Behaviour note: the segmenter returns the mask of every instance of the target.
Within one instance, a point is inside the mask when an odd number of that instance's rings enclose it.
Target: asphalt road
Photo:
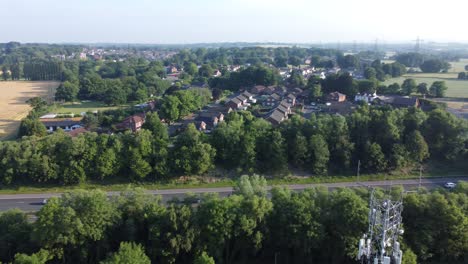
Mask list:
[[[60,193],[45,193],[41,194],[26,194],[4,195],[0,195],[0,211],[16,208],[26,211],[37,211],[43,206],[42,201],[47,198],[59,196],[62,194]],[[380,187],[387,188],[393,185],[402,186],[407,190],[408,190],[418,187],[419,183],[419,179],[414,179],[410,180],[377,181],[359,182],[361,183],[353,182],[318,184],[288,185],[284,186],[292,190],[298,191],[313,187],[324,186],[330,189],[330,190],[343,187],[349,188],[358,187]],[[221,188],[208,188],[186,189],[152,190],[148,190],[147,192],[155,195],[161,195],[164,203],[174,198],[182,198],[188,193],[196,194],[213,193],[217,193],[221,196],[226,196],[232,193],[233,189],[230,187],[225,187]],[[429,178],[423,178],[421,181],[421,186],[430,189],[441,187],[447,182],[468,181],[468,176],[461,177]],[[111,196],[120,194],[118,192],[109,192],[108,194]]]

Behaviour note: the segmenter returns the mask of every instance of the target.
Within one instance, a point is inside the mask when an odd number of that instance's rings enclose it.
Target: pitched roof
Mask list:
[[[268,115],[267,119],[273,120],[274,121],[278,123],[282,122],[283,121],[285,116],[284,115],[284,114],[280,112],[281,111],[275,109],[275,110]]]
[[[287,97],[291,99],[297,99],[295,98],[297,97],[292,94],[288,94],[288,96]]]
[[[290,108],[291,106],[291,104],[286,101],[288,100],[282,100],[280,104],[281,105],[285,107]]]
[[[280,100],[281,98],[281,96],[276,93],[274,93],[270,95],[270,97],[276,100]]]
[[[414,106],[417,104],[418,100],[418,98],[417,97],[401,96],[379,96],[378,99],[386,103],[398,106]]]
[[[206,111],[211,112],[217,112],[221,113],[226,114],[230,113],[232,110],[232,108],[228,106],[211,106],[213,107],[208,107],[207,106]]]
[[[230,101],[229,99],[229,102],[232,102],[236,104],[236,105],[241,104],[242,104],[242,101],[240,100],[236,97],[234,99],[233,97]]]
[[[75,137],[79,135],[80,134],[82,134],[88,132],[88,130],[86,128],[82,127],[75,129],[68,132],[68,133],[71,137]]]
[[[235,98],[237,98],[241,101],[247,101],[248,99],[248,98],[242,95],[242,94],[240,95],[239,95]]]
[[[340,93],[336,91],[334,92],[332,92],[328,95],[340,97],[343,96],[347,96],[344,94]]]
[[[405,106],[414,106],[417,104],[418,98],[416,97],[395,97],[392,103],[392,104],[396,105]]]
[[[244,96],[248,98],[252,97],[253,95],[247,91],[245,91],[241,94]]]
[[[277,110],[283,113],[285,114],[283,115],[287,115],[289,111],[290,110],[286,107],[280,104],[276,109]]]
[[[82,119],[82,117],[78,117],[74,118],[47,118],[39,119],[45,126],[56,127],[68,126],[72,126],[80,123]]]

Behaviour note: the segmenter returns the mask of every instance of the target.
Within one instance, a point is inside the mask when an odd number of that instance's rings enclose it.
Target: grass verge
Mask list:
[[[183,182],[177,180],[153,182],[129,183],[89,182],[77,185],[69,186],[45,185],[23,186],[10,186],[0,189],[0,194],[15,194],[38,193],[57,193],[80,189],[99,189],[105,191],[122,191],[131,188],[139,187],[149,190],[182,189],[207,188],[232,187],[236,183],[235,179],[229,178],[217,178],[213,182],[213,178],[203,177],[189,177]],[[354,182],[358,181],[357,176],[342,176],[313,176],[307,177],[289,176],[281,178],[273,178],[267,179],[269,185],[273,186],[278,185],[307,184],[332,183],[345,182]],[[420,176],[416,173],[404,175],[378,174],[364,174],[359,177],[359,181],[378,181],[387,180],[410,179],[416,179]],[[450,177],[455,177],[464,175],[463,171],[459,171],[453,170],[453,171],[442,173],[435,171],[431,173],[423,175],[423,178]]]

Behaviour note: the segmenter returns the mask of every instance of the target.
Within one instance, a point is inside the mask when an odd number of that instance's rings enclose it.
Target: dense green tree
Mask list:
[[[461,72],[459,73],[457,78],[460,80],[465,80],[467,77],[466,72]]]
[[[309,149],[310,157],[309,166],[314,174],[321,175],[326,175],[328,170],[328,163],[330,155],[327,143],[321,135],[313,135],[309,141]]]
[[[291,152],[292,164],[293,164],[298,167],[303,167],[309,160],[309,153],[308,142],[305,136],[303,136],[300,132],[298,133],[297,133],[292,143],[292,146],[287,149]]]
[[[364,168],[368,170],[369,171],[374,171],[378,172],[385,171],[387,168],[387,161],[380,145],[377,143],[369,143],[369,141],[366,145],[365,152],[365,157],[363,161]]]
[[[26,118],[21,121],[20,127],[18,133],[18,137],[29,136],[35,136],[42,137],[48,134],[45,126],[41,123],[39,119],[33,118]]]
[[[76,99],[79,91],[79,86],[74,83],[68,82],[70,81],[66,81],[60,85],[57,89],[55,96],[55,99],[58,100],[69,101],[67,102],[72,101]]]
[[[425,95],[429,93],[428,86],[427,88],[427,83],[419,83],[417,87],[417,92],[422,95]]]
[[[193,76],[197,74],[198,74],[198,68],[196,64],[192,62],[187,62],[184,66],[184,71]]]
[[[0,261],[12,261],[13,258],[16,252],[25,252],[29,248],[30,240],[30,234],[32,230],[32,225],[28,222],[26,214],[16,209],[0,213]]]
[[[274,131],[269,131],[261,135],[257,138],[256,151],[257,165],[259,172],[267,172],[275,174],[283,174],[287,169],[287,159],[285,151],[285,143],[284,139],[279,131],[272,130]]]
[[[425,159],[429,157],[429,151],[428,146],[424,138],[419,131],[416,130],[409,134],[405,140],[405,144],[413,160],[420,162],[424,161]]]
[[[195,264],[215,264],[215,262],[213,258],[209,256],[206,252],[203,252],[195,258],[194,263]]]
[[[50,252],[46,250],[41,249],[40,251],[35,253],[31,255],[28,255],[21,253],[16,254],[15,257],[14,264],[46,264],[48,261],[53,259],[54,255]]]
[[[251,197],[255,195],[262,197],[266,197],[267,193],[267,182],[265,178],[255,174],[251,176],[245,175],[241,176],[236,185],[234,188],[235,193],[239,194],[245,197]]]
[[[445,91],[448,89],[446,85],[445,81],[435,81],[431,86],[429,89],[429,92],[431,96],[438,97],[444,97],[445,95]]]
[[[119,250],[111,255],[105,260],[100,263],[102,264],[149,264],[151,263],[150,259],[146,255],[142,246],[131,242],[122,242],[120,245]]]
[[[79,248],[96,246],[96,242],[104,238],[108,228],[115,223],[117,215],[114,207],[108,199],[106,193],[99,191],[74,191],[76,192],[64,194],[61,199],[52,198],[47,203],[37,214],[38,219],[35,225],[34,236],[46,249],[62,248],[64,251],[62,258],[65,262],[67,258],[75,258],[90,261],[95,258],[99,258],[101,256],[93,256],[92,252],[76,255]]]
[[[444,65],[444,64],[441,60],[437,59],[432,59],[428,60],[425,60],[420,66],[421,70],[426,73],[435,73],[439,72],[443,69]]]
[[[344,56],[338,56],[337,61],[339,66],[344,69],[354,68],[358,68],[359,66],[359,61],[357,57],[353,55],[346,55]]]
[[[411,79],[405,79],[402,85],[401,84],[402,92],[405,95],[410,95],[414,92],[416,91],[417,85],[416,81],[415,80],[410,78]]]
[[[160,109],[161,117],[163,118],[169,122],[169,123],[178,119],[180,115],[179,106],[181,103],[179,99],[175,96],[165,96],[161,105],[161,111]]]
[[[365,67],[364,73],[364,77],[367,79],[376,79],[377,75],[377,73],[375,69],[371,67],[367,67],[366,69]]]
[[[148,112],[146,115],[145,122],[142,128],[146,129],[150,131],[154,137],[165,140],[168,140],[169,136],[168,135],[168,131],[166,125],[163,124],[160,119],[157,113],[156,112],[150,113],[152,112]]]
[[[464,151],[464,143],[466,140],[466,134],[462,131],[466,131],[467,124],[451,114],[440,109],[437,109],[430,112],[426,120],[423,125],[423,135],[429,145],[431,156],[436,156],[448,160],[453,160],[459,157],[460,152]]]
[[[292,260],[296,263],[303,262],[308,262],[314,258],[313,253],[318,253],[325,235],[324,225],[323,220],[320,216],[323,212],[316,200],[323,198],[323,194],[314,189],[298,193],[292,192],[288,189],[282,188],[274,188],[272,191],[272,197],[273,209],[268,218],[269,242],[275,253],[275,258],[279,255],[280,261]]]
[[[213,68],[208,64],[204,64],[199,68],[198,73],[199,75],[203,77],[210,78],[213,76],[213,72],[214,72]]]
[[[233,263],[236,256],[242,259],[246,259],[247,254],[254,253],[262,247],[262,243],[264,239],[264,234],[262,228],[272,207],[272,203],[265,197],[252,196],[251,198],[247,198],[237,195],[233,195],[225,199],[211,198],[201,204],[198,209],[197,218],[198,227],[200,231],[200,241],[206,245],[207,252],[216,259],[217,263],[223,263],[228,264]]]
[[[193,124],[189,124],[185,131],[180,134],[174,144],[174,148],[172,152],[172,156],[171,160],[173,171],[184,174],[203,174],[213,167],[213,163],[216,151],[212,146],[202,141],[200,133]]]

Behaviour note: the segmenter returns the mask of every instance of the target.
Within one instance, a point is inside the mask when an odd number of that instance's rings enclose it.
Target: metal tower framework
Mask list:
[[[401,264],[402,254],[398,240],[399,236],[403,234],[401,213],[403,209],[402,197],[399,201],[391,201],[388,197],[378,198],[375,193],[375,189],[372,189],[369,209],[369,227],[368,231],[359,242],[359,246],[358,259],[364,264]]]

